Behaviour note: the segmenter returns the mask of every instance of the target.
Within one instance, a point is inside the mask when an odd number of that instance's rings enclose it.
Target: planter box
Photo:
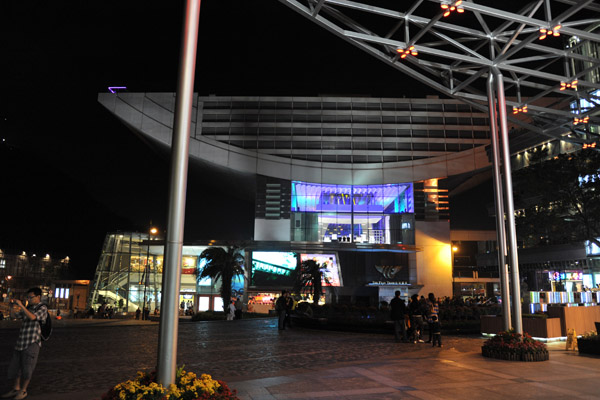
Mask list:
[[[518,353],[493,349],[483,346],[482,349],[482,355],[485,357],[513,361],[519,361],[532,362],[547,361],[549,358],[549,354],[547,350],[542,352],[530,353]]]
[[[600,340],[589,339],[579,338],[577,343],[579,352],[580,353],[598,355],[600,355]]]
[[[563,336],[561,333],[561,322],[560,318],[523,318],[523,331],[534,337],[547,338]],[[503,317],[499,316],[481,316],[481,333],[494,334],[504,330],[503,321]]]

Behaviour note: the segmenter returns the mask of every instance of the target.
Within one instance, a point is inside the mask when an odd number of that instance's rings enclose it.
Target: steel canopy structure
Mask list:
[[[486,82],[493,68],[502,74],[511,121],[535,134],[580,144],[589,144],[596,140],[587,127],[591,124],[600,124],[598,113],[600,102],[599,60],[597,51],[600,46],[600,5],[591,0],[537,0],[523,6],[523,2],[423,0],[405,1],[294,0],[279,0],[317,24],[410,77],[430,86],[443,94],[463,101],[483,111],[488,109]],[[494,4],[494,8],[480,3]]]
[[[508,121],[518,124],[531,134],[575,143],[595,148],[598,131],[589,127],[599,124],[600,88],[600,35],[593,32],[600,29],[600,6],[591,0],[536,0],[521,7],[520,2],[505,1],[501,3],[502,9],[464,0],[367,1],[331,0],[279,0],[317,24],[396,69],[448,96],[459,99],[475,108],[489,113],[493,175],[497,225],[498,263],[500,271],[504,327],[522,333],[520,281],[513,198]],[[498,1],[488,2],[497,7]],[[511,277],[509,291],[509,264]]]

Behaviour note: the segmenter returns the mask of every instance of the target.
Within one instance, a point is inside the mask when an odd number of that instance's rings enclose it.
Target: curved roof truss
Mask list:
[[[485,83],[493,68],[502,74],[511,121],[530,131],[552,138],[580,143],[593,142],[597,139],[589,125],[600,125],[600,33],[600,6],[592,0],[536,0],[526,4],[512,1],[488,1],[493,7],[483,4],[487,1],[417,0],[410,1],[279,0],[318,25],[400,71],[448,96],[459,99],[487,113],[488,101]]]

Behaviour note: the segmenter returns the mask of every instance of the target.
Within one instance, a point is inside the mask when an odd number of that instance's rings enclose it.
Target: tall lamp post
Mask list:
[[[149,270],[149,264],[150,260],[149,247],[150,244],[148,242],[147,249],[147,256],[143,279],[144,281],[143,307],[142,308],[142,320],[146,319],[148,315],[145,311],[146,307],[146,299],[148,282]],[[152,227],[149,231],[148,241],[152,240],[152,236],[156,235],[158,233],[158,229],[156,227]]]

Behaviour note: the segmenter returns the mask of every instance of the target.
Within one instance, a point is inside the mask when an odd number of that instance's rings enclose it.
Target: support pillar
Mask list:
[[[494,79],[491,69],[487,81],[487,88],[490,128],[490,134],[492,149],[492,157],[493,177],[496,220],[496,226],[498,250],[498,262],[501,292],[504,331],[511,329],[511,319],[508,268],[506,262],[506,231],[504,215],[504,207],[502,183],[500,169],[500,153],[498,135],[498,130],[496,108],[496,103],[494,91]]]
[[[174,126],[173,131],[167,230],[165,245],[161,304],[161,316],[159,334],[157,381],[165,387],[175,383],[177,363],[177,345],[179,310],[178,298],[180,289],[187,178],[193,95],[198,29],[201,0],[186,0],[185,21],[182,33],[180,61],[178,76]]]
[[[516,235],[511,168],[510,151],[509,146],[506,101],[504,92],[503,77],[499,70],[494,69],[493,73],[497,88],[498,112],[499,119],[503,169],[504,175],[505,198],[506,204],[507,234],[508,254],[511,268],[512,288],[513,327],[517,333],[523,334],[522,321],[520,283],[517,242]]]

